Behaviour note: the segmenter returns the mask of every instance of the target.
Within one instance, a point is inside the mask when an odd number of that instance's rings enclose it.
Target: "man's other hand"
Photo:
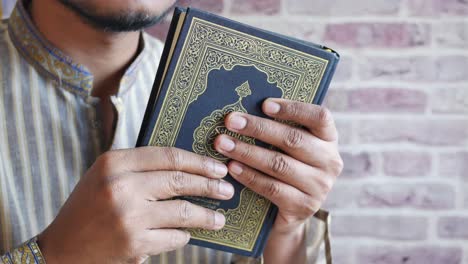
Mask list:
[[[38,242],[48,264],[63,263],[142,263],[149,255],[155,255],[182,247],[188,243],[190,234],[178,228],[201,228],[213,230],[222,228],[226,222],[223,214],[180,200],[166,200],[178,196],[201,196],[224,200],[230,199],[234,192],[232,185],[222,180],[227,173],[227,166],[212,159],[174,148],[143,147],[135,149],[112,151],[102,154],[79,182],[54,221],[38,238]]]
[[[228,129],[239,134],[251,137],[274,146],[279,150],[264,148],[246,143],[226,135],[219,135],[215,142],[215,147],[219,152],[232,159],[228,166],[230,174],[238,181],[271,201],[278,206],[279,212],[266,249],[267,252],[271,243],[279,245],[275,253],[279,253],[282,249],[287,248],[291,237],[295,235],[295,241],[300,241],[305,221],[318,211],[343,167],[343,163],[338,150],[338,136],[334,121],[330,113],[327,109],[320,106],[281,99],[267,99],[263,105],[263,112],[275,120],[255,116],[243,113],[232,113],[227,116],[225,123]],[[290,126],[288,122],[300,125],[300,127]],[[277,242],[272,241],[280,237]]]

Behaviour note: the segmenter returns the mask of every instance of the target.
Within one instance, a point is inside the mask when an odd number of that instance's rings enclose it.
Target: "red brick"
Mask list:
[[[256,27],[288,36],[300,39],[314,43],[318,43],[322,44],[322,37],[324,29],[324,25],[313,22],[301,21],[285,19],[278,19],[278,16],[269,16],[265,15],[263,16],[259,15],[257,16],[238,16],[235,18],[240,20],[239,21],[250,25]]]
[[[464,49],[468,48],[468,23],[458,22],[442,22],[435,25],[434,33],[436,42],[439,47],[443,49],[450,48],[459,48]]]
[[[348,243],[337,243],[334,239],[332,253],[333,263],[342,263],[344,264],[349,263],[347,264],[352,263],[351,261],[352,257],[354,254],[354,248]]]
[[[443,217],[439,219],[438,224],[438,233],[439,237],[443,238],[454,239],[468,239],[468,217],[448,216],[450,217]]]
[[[464,56],[454,55],[452,56],[441,56],[434,59],[427,57],[420,56],[414,57],[370,57],[360,62],[360,76],[363,80],[382,81],[407,81],[423,83],[430,83],[435,81],[452,82],[468,81],[468,57]]]
[[[459,56],[453,55],[455,56],[449,56],[439,57],[436,61],[436,71],[438,74],[437,80],[450,82],[453,81],[468,81],[468,56]]]
[[[464,177],[467,182],[468,180],[468,152],[458,152],[454,153],[441,153],[439,156],[439,168],[437,173],[440,177],[447,178],[460,177]]]
[[[431,101],[431,108],[434,113],[458,113],[463,114],[468,113],[468,85],[467,87],[450,88],[450,89],[446,88],[436,89],[433,94]]]
[[[389,152],[383,153],[383,170],[386,175],[391,176],[405,177],[424,176],[429,176],[432,166],[432,159],[430,154],[426,153],[406,151],[399,151],[397,152]]]
[[[386,246],[376,245],[370,245],[366,246],[361,246],[357,251],[357,263],[392,264],[402,264],[406,263],[423,264],[462,264],[462,249],[459,247],[447,247],[427,245],[417,246],[402,246],[398,247],[385,245]]]
[[[342,56],[338,65],[335,73],[333,78],[333,82],[339,82],[348,81],[352,78],[354,65],[354,61],[351,57],[347,56]]]
[[[351,184],[348,182],[342,182],[338,180],[325,201],[323,207],[329,209],[336,209],[351,208],[356,207],[356,199],[359,193],[360,189],[358,185]]]
[[[189,6],[201,9],[209,12],[216,13],[220,13],[223,11],[224,5],[224,0],[181,0],[179,3],[180,6]]]
[[[428,222],[425,217],[399,216],[379,216],[361,215],[335,215],[333,219],[331,231],[334,236],[345,237],[350,237],[354,239],[357,239],[365,237],[382,239],[387,240],[425,240],[427,237]]]
[[[422,46],[426,46],[430,44],[431,40],[431,31],[429,25],[425,24],[403,23],[343,23],[339,24],[328,24],[325,31],[325,41],[330,43],[338,47],[371,48],[402,48]]]
[[[427,107],[428,98],[425,92],[420,90],[389,88],[381,88],[373,89],[369,88],[346,90],[348,89],[330,89],[324,103],[328,107],[333,111],[344,112],[366,112],[376,113],[374,112],[405,113],[410,112],[417,113],[421,113],[425,111]]]
[[[377,161],[376,154],[374,153],[363,152],[359,153],[351,153],[345,152],[341,154],[342,158],[344,162],[344,168],[340,177],[341,179],[352,178],[350,179],[357,178],[368,177],[376,173]]]
[[[335,125],[336,125],[339,136],[339,142],[340,146],[351,144],[353,140],[354,134],[353,123],[347,120],[339,119],[335,118]]]
[[[371,89],[358,89],[349,91],[348,100],[349,98],[349,111],[370,112],[389,112],[393,113],[398,112],[423,112],[425,111],[428,99],[425,92],[417,90],[403,89]]]
[[[332,111],[335,112],[345,112],[349,110],[349,97],[348,99],[349,92],[346,90],[333,87],[330,87],[330,88],[325,99],[323,104]]]
[[[449,15],[454,16],[452,15],[457,15],[461,16],[468,15],[468,2],[461,0],[408,0],[409,6],[410,14],[417,16],[428,16]]]
[[[468,192],[464,192],[464,209],[468,209]],[[465,183],[461,185],[462,190],[468,190],[468,183]]]
[[[345,0],[336,0],[332,1],[328,0],[316,0],[312,1],[308,0],[285,0],[288,12],[295,14],[299,14],[319,16],[345,16],[368,15],[395,15],[400,11],[401,0],[357,0],[353,1]]]
[[[359,73],[362,80],[367,81],[399,81],[422,82],[431,82],[437,80],[437,75],[434,61],[429,57],[420,56],[414,57],[370,57],[366,59],[360,60],[360,69]]]
[[[363,207],[379,208],[383,208],[387,207],[392,208],[405,208],[428,209],[434,210],[445,209],[453,209],[455,206],[455,192],[452,186],[441,184],[370,184],[364,185],[358,199],[358,204]]]
[[[405,120],[389,119],[387,120],[366,120],[359,123],[357,135],[361,143],[387,143],[391,144],[400,143],[410,143],[427,145],[442,146],[446,145],[459,147],[468,145],[468,131],[467,120]]]
[[[253,1],[249,0],[233,0],[231,6],[230,13],[235,14],[247,15],[256,14],[273,15],[279,13],[281,9],[281,0],[257,0]]]

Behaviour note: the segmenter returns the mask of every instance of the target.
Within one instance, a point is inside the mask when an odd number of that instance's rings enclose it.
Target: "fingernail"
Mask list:
[[[224,151],[229,152],[235,149],[235,145],[234,141],[233,141],[227,137],[226,136],[222,136],[219,147]]]
[[[245,128],[247,124],[247,122],[246,118],[243,117],[238,114],[234,114],[230,117],[229,122],[229,127],[235,130],[241,130]]]
[[[215,162],[215,164],[214,169],[216,174],[220,176],[224,176],[226,175],[228,171],[227,166],[221,163]]]
[[[277,103],[269,100],[267,101],[266,101],[264,109],[267,114],[277,114],[280,110],[280,105]]]
[[[222,180],[219,186],[219,190],[220,194],[226,197],[230,197],[232,196],[234,192],[234,188],[233,187],[230,183],[223,181]]]
[[[216,212],[215,215],[215,229],[222,229],[220,228],[224,227],[225,223],[225,218],[223,214]]]
[[[232,173],[236,175],[238,175],[242,174],[243,170],[243,169],[240,165],[236,163],[232,163],[230,167],[231,174]]]

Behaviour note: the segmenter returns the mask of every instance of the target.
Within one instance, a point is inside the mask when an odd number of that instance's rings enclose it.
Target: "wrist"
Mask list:
[[[45,260],[37,244],[37,238],[33,238],[13,249],[5,255],[0,257],[0,263],[26,263],[23,261],[28,261],[27,263],[42,264],[45,264]]]
[[[304,237],[305,233],[305,223],[300,223],[298,224],[285,227],[278,227],[274,226],[271,232],[271,236],[285,239],[287,238],[296,240],[300,240]]]
[[[282,236],[288,237],[296,235],[303,234],[305,230],[305,221],[298,221],[286,223],[286,221],[278,221],[278,218],[277,220],[273,226],[271,233],[280,236],[284,237]]]
[[[306,258],[305,241],[305,223],[304,223],[286,228],[277,229],[273,228],[264,251],[264,255],[265,263],[304,263]]]
[[[53,253],[58,251],[56,247],[55,249],[51,244],[50,238],[44,232],[37,236],[36,242],[39,249],[41,253],[47,264],[56,264],[61,263],[58,257]]]

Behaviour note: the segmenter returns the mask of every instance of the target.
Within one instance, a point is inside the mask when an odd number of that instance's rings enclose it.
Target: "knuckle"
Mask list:
[[[321,177],[321,178],[319,181],[319,185],[321,189],[321,193],[325,195],[322,196],[326,196],[332,189],[334,182],[332,178],[333,177],[326,176],[325,177]]]
[[[284,156],[280,154],[277,154],[271,159],[270,164],[271,162],[270,166],[272,171],[277,174],[284,175],[288,173],[290,169],[290,166],[288,162]]]
[[[215,165],[214,160],[211,159],[206,156],[202,156],[201,159],[202,159],[201,166],[202,171],[209,173],[215,171]]]
[[[171,234],[169,240],[169,249],[174,249],[182,246],[188,243],[188,235],[183,232],[171,232]]]
[[[193,209],[190,203],[190,202],[182,200],[183,201],[180,201],[178,205],[179,219],[179,224],[182,226],[186,226],[189,222],[193,214]]]
[[[215,211],[206,209],[205,212],[205,228],[211,228],[215,226]]]
[[[300,205],[303,209],[305,216],[309,216],[314,214],[319,210],[320,206],[320,202],[309,196],[305,195],[303,195],[302,203]]]
[[[128,184],[118,176],[114,176],[112,177],[107,177],[102,181],[101,186],[101,193],[107,201],[116,206],[116,202],[126,193],[128,188]]]
[[[96,161],[96,163],[102,171],[107,172],[114,170],[117,164],[121,163],[116,161],[120,160],[121,155],[119,151],[107,151],[99,156]]]
[[[276,182],[272,182],[266,185],[265,193],[266,193],[268,197],[274,197],[278,196],[281,190],[280,185]]]
[[[165,155],[174,170],[176,170],[180,169],[181,165],[182,159],[180,151],[174,148],[170,147],[166,148],[163,148],[164,155]]]
[[[324,160],[322,164],[321,165],[321,169],[335,177],[339,176],[344,168],[344,162],[341,156],[337,150],[335,151],[328,151],[324,153],[323,154]]]
[[[111,181],[109,185],[110,188],[109,188],[111,192],[117,195],[125,193],[127,191],[128,187],[124,180],[120,179],[119,177],[115,177],[114,180]]]
[[[240,152],[240,156],[242,160],[249,160],[253,158],[253,149],[252,145],[248,144],[243,144],[242,150]]]
[[[184,173],[180,171],[173,171],[171,174],[169,182],[169,190],[172,194],[179,195],[177,194],[182,194],[184,190],[188,184],[188,177],[185,177]]]
[[[302,131],[301,131],[297,129],[289,129],[287,132],[285,137],[284,138],[284,145],[288,147],[289,148],[295,149],[300,148],[303,143],[304,140]]]
[[[218,180],[209,180],[207,179],[204,186],[202,193],[203,196],[209,196],[218,192],[219,188],[221,182]]]
[[[244,174],[245,176],[245,180],[247,184],[247,185],[252,186],[254,186],[256,184],[257,180],[257,176],[255,172],[251,171],[248,172]]]
[[[295,116],[299,114],[300,114],[301,110],[300,108],[301,108],[300,104],[296,102],[293,102],[286,105],[285,110],[288,114],[288,115]]]
[[[127,185],[123,180],[116,178],[109,179],[106,183],[102,184],[101,192],[98,195],[97,199],[99,203],[103,203],[106,208],[106,213],[110,219],[106,223],[115,233],[121,243],[122,248],[130,252],[134,252],[134,235],[132,231],[134,228],[134,220],[130,208],[132,208],[131,201],[128,195]],[[127,196],[121,194],[127,192]]]
[[[320,107],[318,111],[317,117],[319,122],[322,124],[327,125],[333,123],[333,118],[331,113],[328,109],[324,107]]]
[[[267,130],[268,132],[268,126],[267,122],[259,121],[255,121],[257,122],[252,122],[252,135],[255,137],[257,137],[264,134]]]
[[[330,167],[330,171],[332,172],[334,177],[336,177],[340,175],[344,167],[344,162],[341,156],[337,155],[336,157],[331,159],[329,167]]]

